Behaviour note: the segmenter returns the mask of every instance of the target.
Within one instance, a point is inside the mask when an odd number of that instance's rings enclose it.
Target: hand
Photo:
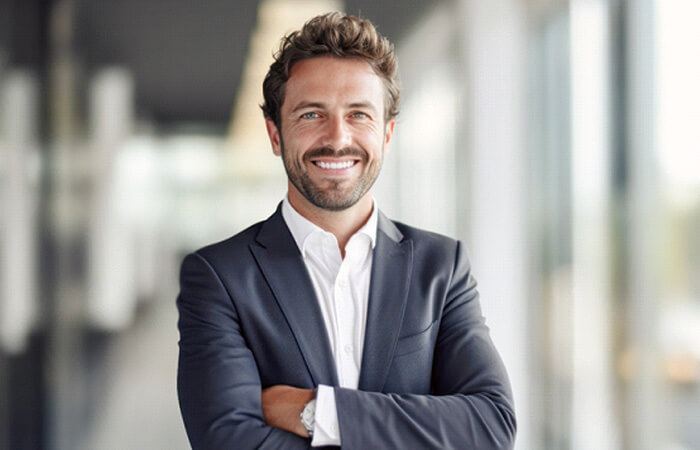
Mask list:
[[[314,390],[310,389],[302,389],[284,385],[276,385],[262,390],[262,410],[267,425],[289,431],[303,437],[309,438],[307,430],[301,422],[300,416],[306,403],[312,400],[314,396]]]

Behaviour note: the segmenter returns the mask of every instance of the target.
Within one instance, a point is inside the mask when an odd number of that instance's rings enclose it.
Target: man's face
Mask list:
[[[295,189],[302,197],[315,206],[326,210],[337,211],[351,207],[367,194],[379,174],[383,159],[385,146],[390,142],[394,126],[393,120],[386,125],[384,119],[384,85],[368,63],[357,59],[345,59],[329,57],[317,57],[298,62],[293,67],[285,87],[285,96],[280,113],[281,131],[268,119],[267,127],[275,155],[282,156],[290,184],[290,190]]]

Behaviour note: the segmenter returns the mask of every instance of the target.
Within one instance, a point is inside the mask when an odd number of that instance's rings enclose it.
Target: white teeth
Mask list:
[[[327,163],[320,161],[315,161],[314,163],[320,167],[326,169],[343,169],[348,168],[354,165],[354,161],[348,161],[337,163]]]

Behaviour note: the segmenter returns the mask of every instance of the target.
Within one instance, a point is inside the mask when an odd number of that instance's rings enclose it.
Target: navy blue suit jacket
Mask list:
[[[484,323],[474,277],[461,242],[393,222],[380,213],[372,267],[366,329],[358,390],[339,388],[334,362],[317,298],[301,255],[278,209],[271,217],[222,242],[210,245],[186,256],[182,264],[178,299],[180,342],[178,389],[181,411],[190,442],[195,449],[271,448],[276,449],[309,448],[310,440],[266,425],[261,408],[261,390],[277,383],[312,389],[320,384],[334,386],[342,448],[355,449],[380,448],[511,448],[516,428],[511,392],[506,372]]]

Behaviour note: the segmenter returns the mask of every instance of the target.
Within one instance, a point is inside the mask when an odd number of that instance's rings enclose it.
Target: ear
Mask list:
[[[280,134],[278,129],[274,122],[270,119],[265,119],[266,128],[271,144],[273,152],[276,156],[280,156],[281,154],[280,138]]]
[[[393,135],[396,122],[396,121],[397,120],[393,119],[387,123],[385,127],[384,142],[384,150],[386,154],[389,151],[390,147],[390,145]]]

